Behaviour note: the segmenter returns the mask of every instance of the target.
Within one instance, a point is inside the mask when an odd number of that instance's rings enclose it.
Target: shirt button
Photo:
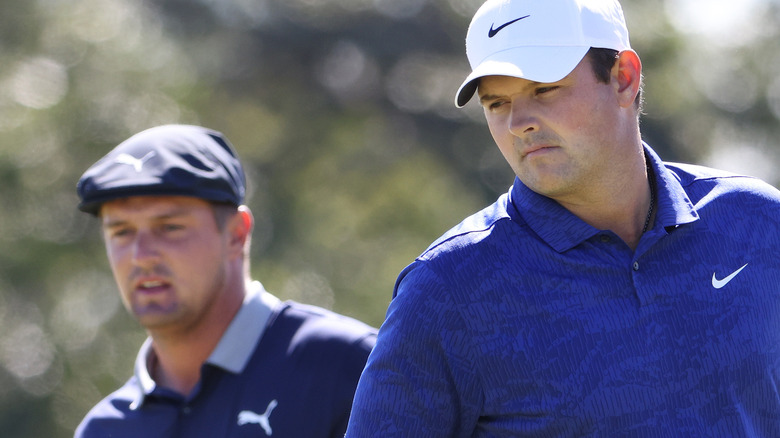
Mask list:
[[[600,238],[601,242],[604,243],[609,243],[611,240],[610,236],[606,235],[602,235]]]
[[[191,412],[191,407],[187,406],[186,406],[182,408],[182,413],[186,415],[189,415]]]
[[[636,260],[633,264],[633,269],[634,271],[638,271],[640,266],[639,267],[639,262],[637,261]]]

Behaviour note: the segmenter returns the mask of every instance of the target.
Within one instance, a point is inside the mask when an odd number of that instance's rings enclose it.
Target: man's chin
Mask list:
[[[169,306],[149,305],[147,306],[134,308],[133,315],[140,325],[149,328],[167,325],[175,321],[177,315],[175,306]]]

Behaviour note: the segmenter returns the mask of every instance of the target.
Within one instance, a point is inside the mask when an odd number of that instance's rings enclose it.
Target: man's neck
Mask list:
[[[221,312],[217,311],[207,314],[193,326],[189,326],[185,329],[173,328],[147,329],[152,341],[152,352],[154,359],[150,364],[149,372],[157,384],[166,387],[184,395],[189,395],[200,379],[201,368],[216,347],[244,301],[238,299],[229,306],[224,307]]]
[[[632,250],[636,249],[641,238],[645,231],[645,223],[650,230],[655,219],[657,200],[654,200],[644,161],[635,165],[621,184],[609,183],[604,185],[604,190],[597,192],[599,196],[583,201],[569,203],[558,200],[561,205],[588,224],[598,229],[612,231],[624,241]]]

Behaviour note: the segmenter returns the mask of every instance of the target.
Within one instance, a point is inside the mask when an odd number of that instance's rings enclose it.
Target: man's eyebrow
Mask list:
[[[187,215],[189,211],[183,208],[178,209],[155,216],[152,217],[151,220],[156,221],[160,221],[182,217]],[[109,220],[103,223],[103,228],[114,228],[126,225],[129,221],[122,219],[117,219],[113,220]]]
[[[487,94],[479,96],[479,101],[482,102],[494,100],[499,97],[496,95]]]
[[[522,87],[523,91],[530,88],[533,88],[544,85],[552,85],[558,82],[552,83],[546,83],[526,80],[526,83]],[[504,95],[494,94],[486,94],[479,97],[480,102],[489,101],[504,97]],[[479,94],[478,90],[477,92],[478,96]]]
[[[102,223],[102,227],[105,228],[115,228],[123,225],[127,223],[126,221],[122,220],[110,220]]]

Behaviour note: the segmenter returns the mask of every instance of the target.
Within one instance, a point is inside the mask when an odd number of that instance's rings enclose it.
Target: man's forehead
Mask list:
[[[188,214],[198,209],[211,207],[209,202],[198,198],[185,196],[153,195],[144,195],[142,196],[132,196],[111,200],[103,203],[100,210],[100,214],[104,224],[116,219],[120,216],[135,214],[151,217],[167,217]]]
[[[487,94],[492,94],[491,89],[495,86],[504,86],[509,84],[519,89],[528,89],[540,86],[562,83],[570,79],[578,73],[581,69],[590,68],[590,60],[586,55],[574,69],[561,79],[555,82],[541,82],[529,80],[521,77],[498,75],[488,75],[478,79],[477,88],[477,93],[481,100]]]
[[[480,78],[477,88],[477,94],[480,99],[488,99],[504,93],[507,87],[511,87],[514,90],[521,90],[536,87],[542,83],[521,78],[509,76],[491,75]]]

